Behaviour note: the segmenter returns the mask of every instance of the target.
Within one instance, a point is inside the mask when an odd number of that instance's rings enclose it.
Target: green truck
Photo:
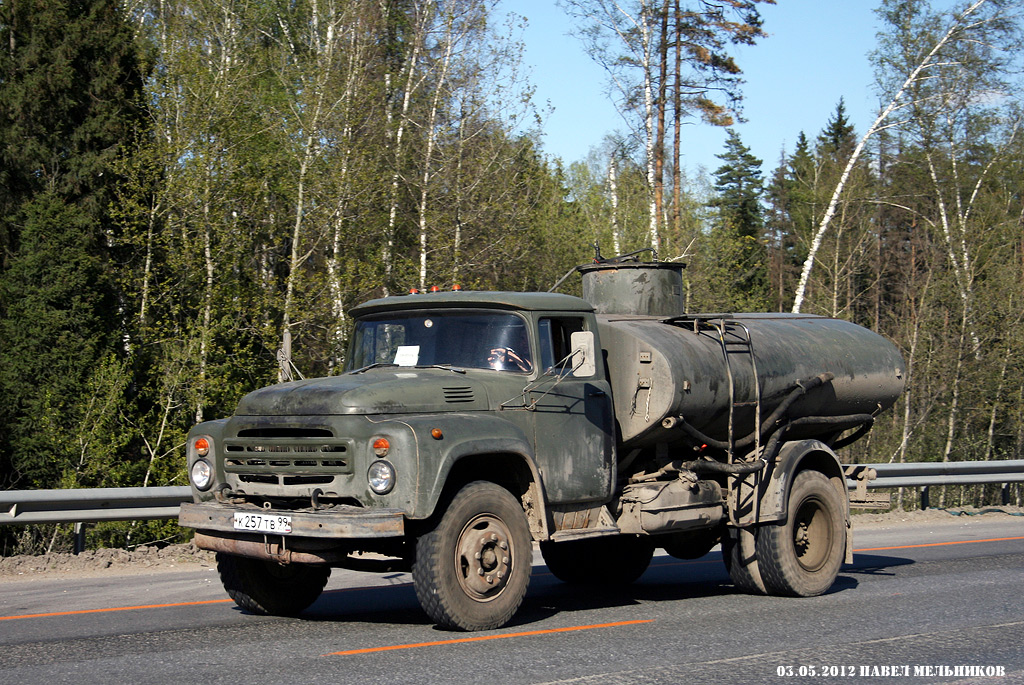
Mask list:
[[[806,315],[683,313],[680,264],[640,261],[633,257],[582,266],[583,294],[450,291],[385,297],[356,306],[347,367],[340,375],[281,383],[246,394],[230,418],[200,423],[189,434],[186,457],[195,501],[181,506],[180,524],[195,529],[195,545],[216,552],[220,577],[229,595],[246,611],[279,615],[296,615],[319,597],[333,567],[382,572],[411,571],[418,600],[431,619],[444,628],[461,630],[492,630],[510,621],[526,594],[536,542],[551,573],[567,583],[623,584],[640,578],[657,548],[679,558],[698,558],[719,544],[731,579],[746,592],[809,597],[827,591],[850,552],[848,488],[835,450],[865,434],[877,414],[892,406],[903,389],[905,370],[899,351],[883,337],[846,321]]]

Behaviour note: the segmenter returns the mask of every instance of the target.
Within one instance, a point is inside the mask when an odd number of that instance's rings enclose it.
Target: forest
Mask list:
[[[883,334],[900,346],[909,371],[906,393],[843,458],[847,463],[1011,459],[1024,456],[1024,134],[1021,129],[1022,7],[1012,0],[879,0],[877,43],[869,56],[877,79],[878,117],[866,131],[854,129],[841,99],[817,131],[790,131],[779,121],[779,139],[798,142],[768,166],[751,153],[733,126],[742,119],[742,69],[734,50],[766,36],[758,0],[561,0],[586,51],[604,67],[627,126],[597,142],[585,161],[551,158],[541,143],[543,116],[524,68],[519,16],[492,0],[3,0],[0,17],[0,489],[185,485],[183,438],[195,422],[229,415],[243,393],[279,380],[278,350],[289,336],[295,368],[307,377],[343,372],[351,307],[373,297],[456,283],[467,289],[548,290],[570,268],[594,258],[643,249],[684,264],[686,311],[794,311],[846,318]],[[105,523],[90,529],[90,546],[182,540],[172,522]],[[704,174],[687,168],[683,127],[728,127],[720,166]],[[72,539],[69,525],[0,530],[0,554],[66,549]],[[998,487],[948,488],[932,504],[981,506],[998,500]],[[914,491],[896,493],[897,506],[915,507]],[[572,278],[560,290],[579,293]]]

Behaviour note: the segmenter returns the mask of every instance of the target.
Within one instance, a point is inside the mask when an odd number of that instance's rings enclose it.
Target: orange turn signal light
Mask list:
[[[372,445],[375,455],[379,457],[385,457],[389,453],[390,445],[389,441],[385,438],[377,438]]]
[[[194,448],[197,454],[204,457],[208,455],[210,448],[209,441],[205,438],[200,437],[196,440],[194,444]]]

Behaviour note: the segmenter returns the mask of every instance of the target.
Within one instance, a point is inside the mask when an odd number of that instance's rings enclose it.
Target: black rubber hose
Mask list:
[[[752,462],[740,462],[729,464],[711,460],[700,460],[681,462],[681,468],[698,473],[702,472],[709,473],[719,473],[731,475],[744,475],[756,472],[761,470],[765,467],[766,463],[760,459]]]
[[[832,380],[834,376],[831,372],[826,372],[805,381],[797,382],[795,386],[768,418],[762,421],[760,429],[760,435],[763,439],[770,428],[780,420],[796,400],[811,390]],[[662,421],[662,425],[669,429],[679,427],[696,439],[703,443],[718,449],[728,449],[731,445],[726,441],[715,440],[688,424],[684,417],[668,417]],[[756,433],[752,432],[736,442],[732,447],[737,448],[746,447],[754,443]]]

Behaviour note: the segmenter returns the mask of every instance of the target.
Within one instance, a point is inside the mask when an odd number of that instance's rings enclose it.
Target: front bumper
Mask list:
[[[402,510],[377,508],[370,509],[348,506],[337,506],[323,510],[288,510],[262,509],[253,505],[238,505],[214,502],[182,503],[178,520],[181,526],[206,531],[244,535],[248,531],[238,530],[234,527],[234,514],[238,512],[290,516],[292,529],[284,538],[354,539],[402,537],[404,533],[404,516]]]

